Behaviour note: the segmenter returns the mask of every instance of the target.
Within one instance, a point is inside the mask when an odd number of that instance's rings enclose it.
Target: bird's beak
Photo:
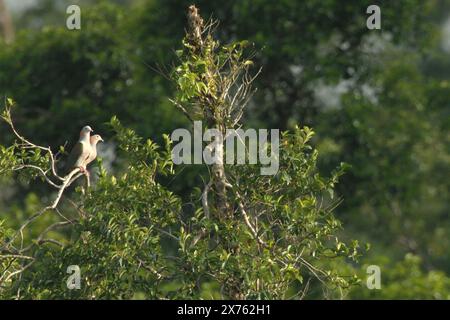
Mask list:
[[[101,138],[100,141],[103,142],[105,141]]]

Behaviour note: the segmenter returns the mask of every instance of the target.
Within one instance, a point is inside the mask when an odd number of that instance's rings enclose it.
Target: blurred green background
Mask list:
[[[380,265],[382,273],[382,290],[368,290],[366,286],[356,287],[348,296],[354,299],[369,298],[404,299],[409,298],[450,299],[449,133],[450,87],[450,1],[422,0],[383,1],[377,3],[381,9],[381,30],[368,30],[366,9],[373,1],[301,0],[265,0],[215,1],[195,1],[203,16],[220,20],[218,35],[223,42],[245,38],[253,43],[257,52],[255,65],[264,67],[255,84],[258,90],[248,108],[244,121],[247,127],[290,129],[296,124],[312,126],[317,133],[314,142],[320,151],[321,169],[328,173],[343,160],[352,166],[338,187],[338,193],[344,200],[334,213],[344,222],[343,237],[371,244],[371,249],[361,260],[360,265],[345,266],[357,269],[365,280],[367,265]],[[134,128],[139,134],[160,142],[163,134],[188,125],[185,119],[168,101],[174,89],[164,75],[170,71],[184,33],[186,8],[192,1],[168,0],[77,1],[73,0],[0,0],[5,5],[1,16],[11,16],[11,25],[3,24],[3,37],[0,41],[0,95],[14,98],[19,106],[14,115],[17,127],[35,142],[56,148],[66,142],[73,143],[83,125],[90,124],[108,141],[107,121],[116,114],[126,126]],[[18,221],[46,199],[50,191],[39,186],[0,180],[0,217]],[[199,181],[187,170],[166,183],[170,189],[185,198]],[[81,8],[81,31],[66,30],[66,7],[77,3]],[[114,149],[114,141],[109,141],[101,152],[104,164],[111,170],[121,170]],[[6,125],[0,125],[0,144],[9,144],[12,138]]]

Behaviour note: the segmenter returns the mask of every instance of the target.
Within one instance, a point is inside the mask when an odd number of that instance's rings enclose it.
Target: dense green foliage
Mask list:
[[[81,197],[77,215],[66,219],[70,236],[60,239],[64,242],[61,247],[45,237],[47,229],[40,231],[37,242],[32,234],[9,246],[15,231],[2,226],[1,233],[3,283],[2,298],[89,298],[198,298],[206,295],[204,286],[221,287],[222,297],[245,298],[286,298],[288,293],[294,298],[302,294],[304,278],[321,280],[331,292],[336,288],[346,289],[357,277],[347,279],[334,270],[326,268],[326,260],[342,256],[356,259],[358,243],[347,246],[334,235],[340,224],[331,213],[332,204],[318,206],[326,192],[331,192],[342,170],[338,171],[329,179],[320,178],[316,170],[317,151],[311,150],[307,144],[313,133],[307,128],[283,136],[283,148],[280,156],[282,176],[274,178],[260,175],[254,168],[232,172],[232,177],[241,181],[235,185],[245,198],[245,205],[249,213],[258,213],[267,244],[263,246],[257,242],[240,217],[231,219],[216,219],[206,216],[198,201],[192,204],[195,210],[194,216],[182,218],[180,199],[157,182],[155,176],[173,173],[169,140],[162,151],[150,140],[143,141],[131,130],[123,127],[114,117],[110,123],[116,133],[119,148],[126,153],[127,169],[119,176],[110,175],[101,167],[96,186]],[[65,286],[66,267],[77,264],[82,270],[82,289],[69,291]],[[10,157],[2,157],[5,172],[9,172],[15,161],[28,164],[36,164],[47,157],[11,153]],[[25,255],[34,261],[18,280],[11,275],[25,266],[18,261]],[[212,236],[198,238],[206,229]],[[170,236],[169,242],[161,241],[164,235]],[[33,174],[22,179],[34,179]],[[269,188],[274,190],[267,195]]]

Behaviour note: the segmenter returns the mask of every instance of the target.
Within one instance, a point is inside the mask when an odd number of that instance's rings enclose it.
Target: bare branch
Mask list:
[[[65,180],[57,174],[56,169],[56,162],[50,147],[43,147],[35,144],[31,142],[21,135],[19,134],[14,125],[12,119],[8,122],[14,134],[23,144],[23,148],[36,148],[44,151],[48,153],[50,158],[51,165],[51,169],[52,173],[55,177],[61,181]],[[7,112],[10,112],[9,108]]]
[[[176,101],[172,99],[169,99],[169,101],[175,105],[193,124],[194,121],[190,114],[188,112],[181,104]]]
[[[38,241],[38,244],[51,243],[57,245],[61,247],[64,247],[64,245],[60,242],[54,239],[46,238],[48,239],[42,239]]]
[[[54,183],[47,175],[45,171],[41,168],[37,166],[33,165],[20,165],[16,167],[13,167],[12,170],[14,171],[18,171],[27,168],[29,168],[37,170],[45,179],[50,185],[56,188],[59,188],[59,186]]]
[[[10,273],[3,281],[4,282],[6,282],[13,277],[22,273],[27,269],[33,265],[35,261],[35,258],[33,258],[33,260],[20,269]]]
[[[6,254],[4,255],[0,255],[0,259],[16,258],[19,259],[33,260],[35,258],[28,256],[16,254]]]
[[[165,235],[177,241],[178,243],[180,240],[180,239],[174,235],[160,228],[156,227],[155,228],[156,230]]]
[[[18,231],[14,234],[10,240],[4,247],[5,248],[13,244],[14,240],[16,239],[18,235],[22,233],[25,228],[31,223],[46,212],[55,209],[59,203],[63,193],[67,187],[77,179],[77,178],[83,174],[79,174],[73,178],[75,174],[79,173],[80,169],[76,168],[69,173],[64,179],[65,179],[63,183],[60,187],[56,197],[51,205],[47,206],[36,213],[27,219],[21,226]]]
[[[260,245],[265,247],[267,246],[265,242],[258,236],[258,233],[255,228],[252,224],[243,204],[242,199],[238,191],[235,191],[236,196],[238,200],[238,206],[239,210],[244,218],[245,223],[250,230],[254,237]],[[230,183],[228,185],[231,187]]]
[[[202,193],[202,202],[203,210],[205,215],[209,220],[210,216],[210,213],[208,203],[208,193],[212,185],[212,180],[210,180],[205,186],[205,187]]]

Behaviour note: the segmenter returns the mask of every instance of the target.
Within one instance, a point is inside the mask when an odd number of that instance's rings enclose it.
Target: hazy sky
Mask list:
[[[37,4],[39,0],[5,0],[5,2],[9,9],[14,12],[22,10],[27,7],[33,6],[36,2]]]

